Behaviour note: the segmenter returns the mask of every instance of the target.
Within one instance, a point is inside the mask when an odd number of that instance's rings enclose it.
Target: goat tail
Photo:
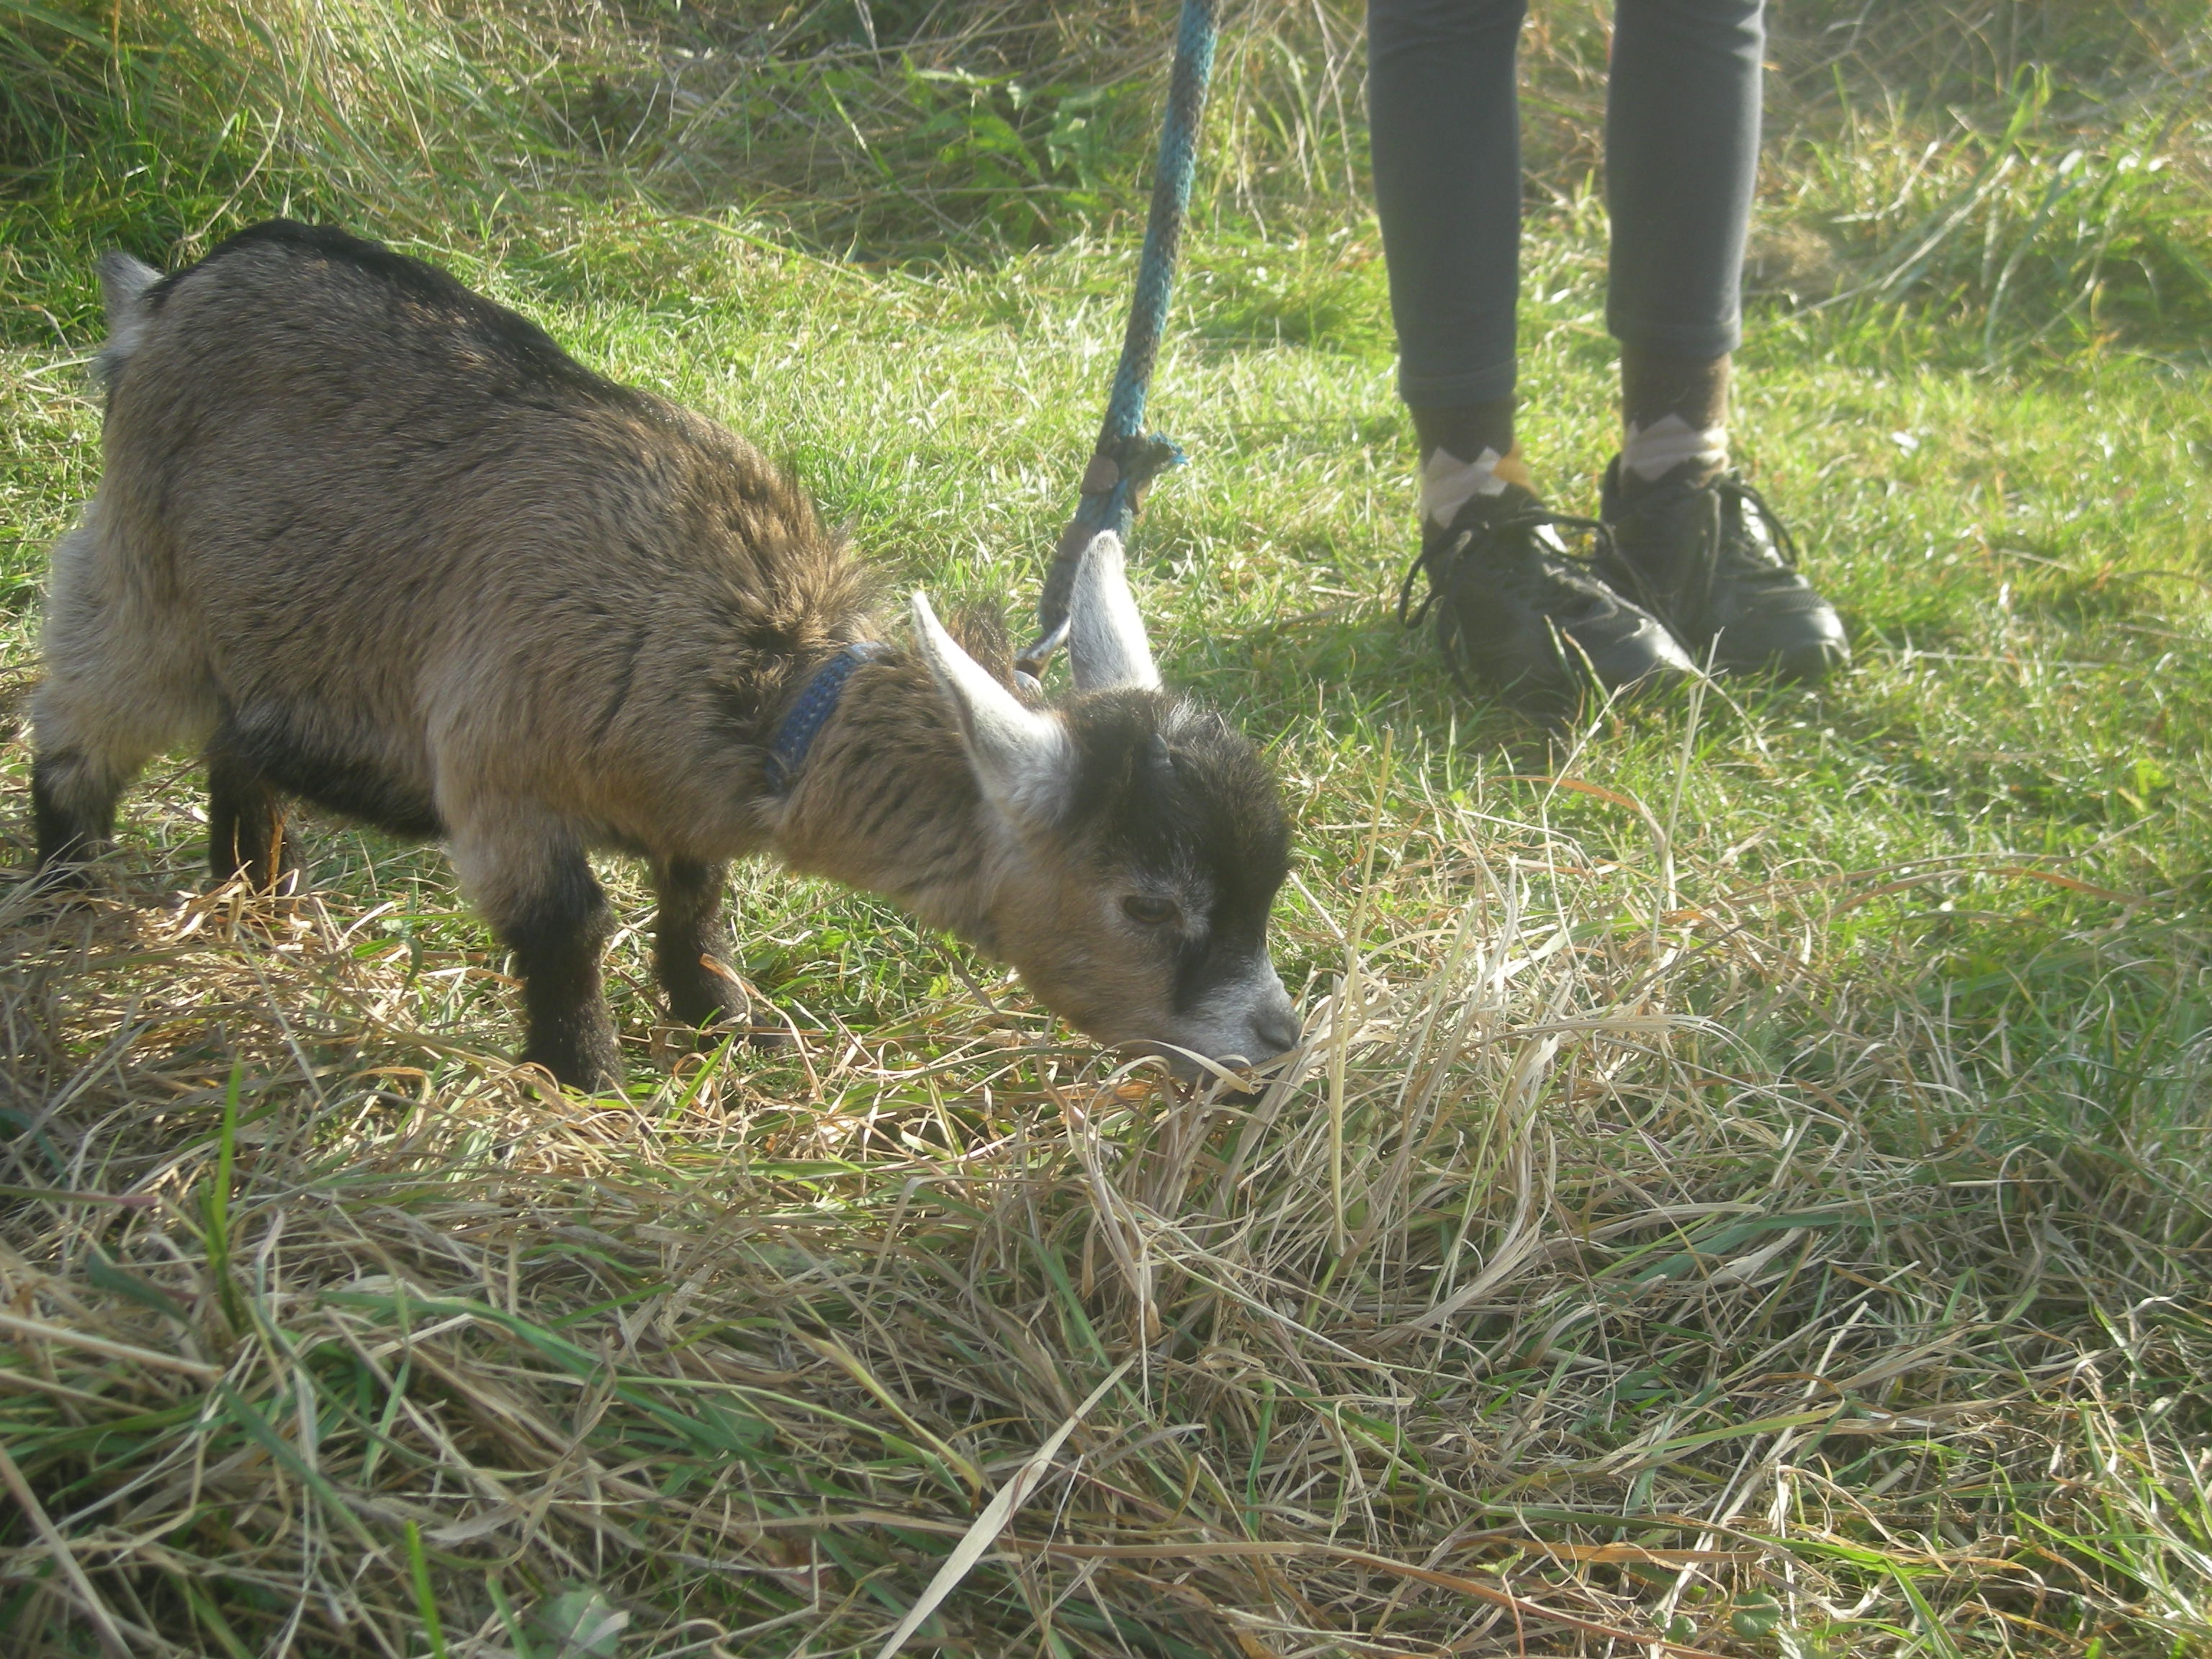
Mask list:
[[[130,358],[141,342],[149,319],[148,291],[162,278],[159,271],[125,252],[116,251],[102,256],[97,265],[107,316],[109,337],[95,360],[95,371],[105,389],[112,392]]]

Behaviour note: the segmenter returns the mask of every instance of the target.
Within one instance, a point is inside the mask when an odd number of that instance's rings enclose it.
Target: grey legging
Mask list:
[[[1374,176],[1400,349],[1401,395],[1413,407],[1452,407],[1502,398],[1513,392],[1521,189],[1516,50],[1527,0],[1369,0],[1370,98]],[[1606,130],[1606,191],[1613,226],[1607,325],[1624,345],[1668,356],[1705,359],[1734,350],[1740,341],[1740,276],[1759,148],[1762,0],[1617,0]]]

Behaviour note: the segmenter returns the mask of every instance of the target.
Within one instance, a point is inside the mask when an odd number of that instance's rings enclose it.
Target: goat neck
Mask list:
[[[989,917],[1008,832],[987,804],[971,768],[957,717],[939,694],[930,670],[907,651],[894,649],[853,671],[835,712],[817,736],[781,805],[773,838],[778,853],[792,868],[895,898],[929,926],[946,928],[988,950],[995,945]]]

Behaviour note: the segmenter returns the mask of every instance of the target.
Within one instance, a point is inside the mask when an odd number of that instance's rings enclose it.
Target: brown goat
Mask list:
[[[167,278],[121,254],[101,262],[110,319],[104,477],[97,497],[54,550],[44,641],[47,676],[33,704],[39,866],[67,878],[106,840],[119,793],[155,755],[185,743],[204,745],[213,874],[283,883],[283,799],[292,795],[400,834],[446,838],[463,885],[507,945],[526,988],[528,1059],[574,1086],[615,1085],[622,1067],[599,968],[611,915],[586,853],[606,847],[650,859],[658,894],[656,964],[674,1018],[707,1026],[744,1014],[743,996],[704,960],[729,954],[721,893],[726,860],[756,854],[887,895],[1018,967],[1046,1005],[1103,1042],[1226,1061],[1267,1060],[1295,1042],[1299,1027],[1266,951],[1268,910],[1287,867],[1287,830],[1273,781],[1251,745],[1212,714],[1162,691],[1112,536],[1088,550],[1071,607],[1073,696],[1049,708],[984,670],[914,597],[914,649],[872,646],[866,574],[800,492],[750,447],[710,421],[587,372],[534,325],[427,265],[340,233],[277,221],[246,231]]]

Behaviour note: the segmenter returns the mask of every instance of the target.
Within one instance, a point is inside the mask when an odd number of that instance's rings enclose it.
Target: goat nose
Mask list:
[[[1286,999],[1280,1007],[1263,1012],[1254,1022],[1254,1034],[1261,1046],[1261,1052],[1263,1056],[1270,1058],[1285,1052],[1297,1045],[1303,1028],[1294,1009]]]

